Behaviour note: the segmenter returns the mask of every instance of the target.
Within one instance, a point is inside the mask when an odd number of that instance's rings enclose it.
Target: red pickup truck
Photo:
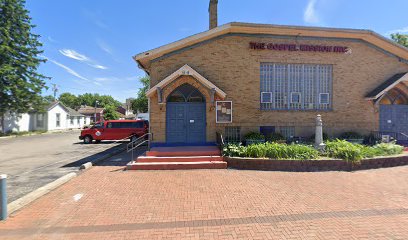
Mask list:
[[[141,136],[147,133],[149,128],[149,124],[147,120],[109,120],[102,122],[98,122],[90,128],[84,129],[81,132],[79,139],[84,141],[85,144],[90,144],[94,139],[97,143],[103,140],[119,140],[128,138],[132,141]]]

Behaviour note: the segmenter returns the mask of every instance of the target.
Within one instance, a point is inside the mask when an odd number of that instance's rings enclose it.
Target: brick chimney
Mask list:
[[[218,0],[210,0],[209,5],[209,10],[208,8],[209,14],[209,29],[213,29],[213,28],[217,27],[218,23],[217,22],[217,8]]]

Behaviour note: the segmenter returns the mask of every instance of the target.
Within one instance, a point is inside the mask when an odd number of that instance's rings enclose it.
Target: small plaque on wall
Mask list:
[[[232,101],[216,101],[216,123],[232,123]]]

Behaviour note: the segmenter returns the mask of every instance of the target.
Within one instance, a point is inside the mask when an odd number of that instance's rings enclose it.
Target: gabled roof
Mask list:
[[[81,107],[78,111],[80,113],[84,115],[90,115],[95,114],[95,108],[90,106],[83,106],[85,107]],[[96,113],[102,113],[104,110],[104,108],[96,108]]]
[[[206,87],[209,89],[214,89],[217,94],[223,98],[227,97],[225,92],[224,92],[192,68],[188,65],[187,64],[182,67],[151,88],[146,92],[146,96],[150,97],[154,94],[158,87],[162,89],[169,84],[175,80],[179,77],[184,75],[188,75],[193,77]]]
[[[362,40],[382,49],[408,62],[408,48],[406,48],[381,35],[369,30],[346,29],[340,28],[310,27],[298,26],[292,26],[265,24],[242,23],[238,22],[233,22],[231,23],[225,24],[204,32],[199,33],[172,43],[138,54],[133,57],[140,67],[147,70],[150,61],[172,52],[222,35],[234,33],[253,34],[264,34],[286,36],[309,37],[335,38],[338,39],[357,39]]]
[[[51,102],[46,108],[47,111],[49,111],[55,107],[55,106],[59,105],[68,113],[69,111],[67,107],[65,105],[58,101],[53,101],[55,102]]]
[[[84,116],[84,115],[73,109],[69,107],[66,107],[68,111],[68,114],[72,117],[77,116],[82,117],[80,116]]]
[[[396,74],[384,82],[372,91],[366,95],[366,99],[370,99],[370,100],[379,98],[382,95],[387,91],[391,89],[398,84],[403,81],[408,81],[408,73],[406,72],[404,73],[402,73]]]

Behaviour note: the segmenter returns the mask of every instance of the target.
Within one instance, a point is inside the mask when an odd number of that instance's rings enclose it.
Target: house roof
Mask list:
[[[52,109],[56,106],[59,105],[68,113],[69,111],[67,107],[65,105],[58,101],[53,101],[55,102],[51,102],[47,107],[46,105],[46,110],[48,111]]]
[[[86,107],[82,107],[77,111],[80,113],[84,115],[91,115],[95,114],[95,108],[90,106],[84,106]],[[96,108],[96,113],[102,113],[104,110],[104,108]]]
[[[73,117],[74,116],[84,116],[84,115],[73,109],[68,107],[66,107],[68,111],[68,114]]]
[[[157,88],[163,88],[179,77],[183,75],[189,75],[193,77],[198,81],[209,89],[215,89],[215,92],[221,96],[222,98],[226,98],[226,93],[220,89],[188,65],[187,64],[182,67],[151,88],[146,92],[146,96],[150,97],[153,95]]]
[[[370,100],[379,98],[382,95],[387,91],[389,90],[398,84],[403,81],[408,81],[408,72],[403,73],[395,74],[395,75],[388,79],[372,91],[366,95],[366,99],[370,99]]]
[[[264,34],[282,36],[311,37],[331,38],[342,39],[358,39],[367,42],[392,54],[408,63],[408,49],[400,45],[385,37],[370,30],[336,28],[316,27],[295,26],[264,24],[259,24],[235,22],[231,22],[217,27],[207,31],[196,34],[172,43],[147,51],[138,54],[133,57],[142,69],[148,72],[149,62],[164,55],[211,39],[222,35],[238,33],[245,34]]]

